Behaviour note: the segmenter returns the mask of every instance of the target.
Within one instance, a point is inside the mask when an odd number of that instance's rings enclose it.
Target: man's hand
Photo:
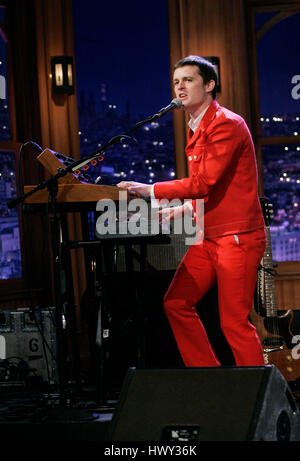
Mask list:
[[[117,186],[124,189],[127,189],[130,196],[146,197],[150,197],[151,191],[152,186],[150,185],[132,181],[123,181],[119,183],[118,182]]]
[[[168,223],[179,218],[181,218],[186,214],[190,215],[191,216],[193,215],[193,211],[192,206],[190,202],[186,202],[186,203],[180,206],[164,208],[159,210],[157,213],[159,218],[159,223]]]

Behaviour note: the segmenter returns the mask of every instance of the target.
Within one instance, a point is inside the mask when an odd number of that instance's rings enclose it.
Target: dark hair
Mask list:
[[[216,99],[217,87],[217,81],[218,77],[213,64],[209,61],[199,56],[194,55],[190,55],[182,59],[177,62],[174,67],[174,70],[178,68],[183,67],[187,65],[194,65],[198,67],[199,74],[202,76],[204,84],[208,83],[209,81],[214,80],[215,82],[215,86],[211,93],[214,100]]]

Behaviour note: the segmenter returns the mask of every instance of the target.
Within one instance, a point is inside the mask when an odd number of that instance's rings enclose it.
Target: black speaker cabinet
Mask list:
[[[109,429],[109,440],[118,441],[159,441],[163,442],[190,441],[300,441],[300,425],[299,410],[287,382],[275,366],[271,365],[258,367],[228,367],[169,369],[129,369],[122,387],[120,398]]]

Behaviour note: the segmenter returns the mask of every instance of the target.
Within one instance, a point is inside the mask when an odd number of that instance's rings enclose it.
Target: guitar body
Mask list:
[[[276,318],[261,317],[253,307],[250,317],[250,320],[256,328],[257,333],[261,341],[264,351],[264,356],[265,364],[272,364],[277,367],[287,381],[295,381],[300,378],[300,359],[299,354],[293,354],[292,351],[296,344],[292,342],[293,337],[292,326],[294,315],[292,310],[281,312]]]
[[[291,382],[295,381],[300,378],[300,360],[299,358],[295,360],[292,355],[291,350],[284,345],[282,350],[269,352],[264,354],[265,364],[272,364],[277,367],[284,377],[287,382]]]
[[[276,366],[288,382],[295,381],[300,378],[300,354],[294,352],[299,350],[299,341],[293,342],[296,338],[292,331],[292,324],[294,317],[294,313],[292,310],[284,311],[277,310],[275,283],[275,277],[276,273],[272,257],[272,251],[270,231],[270,209],[271,205],[262,197],[261,204],[265,221],[266,241],[266,248],[258,271],[256,295],[250,318],[256,329],[264,350],[265,364],[272,364]]]

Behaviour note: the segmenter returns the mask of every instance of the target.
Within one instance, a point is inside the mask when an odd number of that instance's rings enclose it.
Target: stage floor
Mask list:
[[[99,405],[94,397],[95,393],[92,389],[84,390],[79,397],[69,397],[62,399],[57,391],[42,393],[44,392],[13,388],[1,388],[0,393],[0,428],[1,440],[34,440],[41,441],[45,440],[60,441],[107,441],[107,429],[112,418],[118,399],[108,400],[106,405]]]
[[[85,441],[100,442],[106,446],[109,441],[108,431],[117,406],[121,391],[117,389],[111,392],[105,405],[97,403],[97,392],[93,386],[84,387],[79,395],[74,390],[65,393],[63,400],[57,389],[38,390],[6,386],[2,384],[0,388],[0,439],[12,441],[59,441],[63,442],[74,441],[78,442]],[[300,410],[300,394],[299,383],[296,387],[291,386],[291,390],[294,396],[297,405]]]

